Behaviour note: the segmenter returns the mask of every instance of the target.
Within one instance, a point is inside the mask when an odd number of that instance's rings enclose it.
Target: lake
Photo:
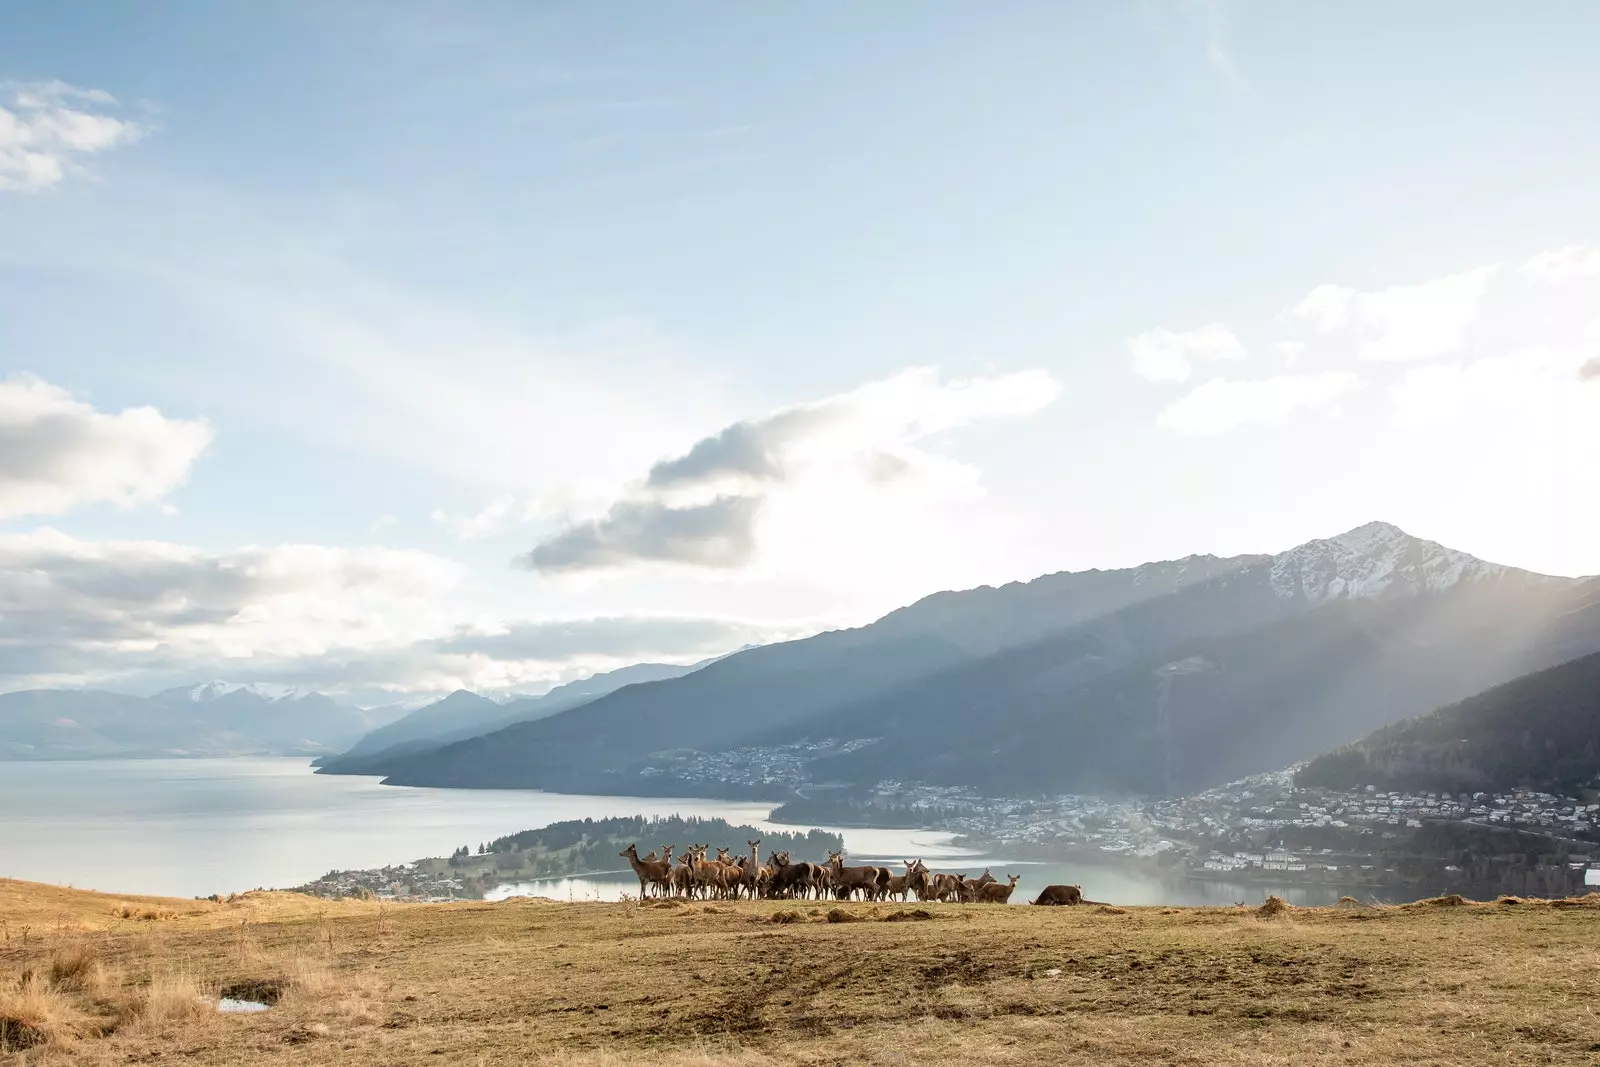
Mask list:
[[[334,869],[366,869],[440,855],[508,834],[565,820],[633,815],[693,815],[770,828],[770,805],[706,800],[567,795],[525,790],[461,790],[384,786],[372,777],[316,775],[303,757],[0,763],[0,876],[112,891],[188,897],[301,884]],[[1037,864],[963,852],[942,832],[827,827],[842,835],[853,860],[899,864],[906,857],[924,857],[933,869],[1022,874],[1015,900],[1019,902],[1052,881],[1081,884],[1087,897],[1123,904],[1211,904],[1258,900],[1271,891],[1296,904],[1332,903],[1344,891],[1337,887],[1265,886],[1163,878],[1112,864]],[[638,888],[631,872],[501,886],[495,896],[530,894],[566,899],[612,899]]]

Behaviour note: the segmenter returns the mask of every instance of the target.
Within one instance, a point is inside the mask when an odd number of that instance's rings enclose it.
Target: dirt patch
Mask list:
[[[902,908],[883,917],[880,921],[885,922],[926,921],[934,919],[934,915],[926,909],[903,910]]]
[[[826,921],[830,923],[850,923],[867,921],[866,917],[856,915],[839,908],[834,908],[829,910],[826,916]]]
[[[286,983],[279,979],[243,979],[224,984],[220,990],[220,997],[224,999],[255,1002],[271,1006],[276,1005],[282,996]]]
[[[45,1044],[48,1040],[48,1035],[43,1030],[21,1020],[0,1015],[0,1052],[13,1052],[24,1051]]]
[[[949,984],[976,985],[986,983],[994,978],[995,965],[968,952],[961,951],[932,960],[920,967],[920,977],[923,984],[929,988]]]
[[[775,924],[789,924],[806,921],[805,917],[798,911],[789,910],[774,912],[767,920],[768,923]]]
[[[1095,914],[1114,915],[1123,915],[1127,914],[1126,909],[1109,905],[1100,905],[1095,910]]]

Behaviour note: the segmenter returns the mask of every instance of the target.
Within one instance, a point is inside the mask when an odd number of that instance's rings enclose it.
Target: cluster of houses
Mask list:
[[[414,864],[355,871],[333,871],[310,883],[295,887],[293,891],[331,899],[346,897],[370,897],[432,903],[459,900],[468,895],[464,884],[457,878],[426,872]]]
[[[1395,870],[1384,865],[1384,855],[1408,829],[1449,822],[1511,827],[1547,835],[1556,842],[1586,838],[1600,829],[1600,804],[1533,790],[1449,794],[1429,791],[1392,791],[1370,786],[1351,792],[1297,788],[1292,769],[1256,776],[1181,798],[1116,800],[1079,794],[1023,800],[940,797],[940,807],[962,809],[944,825],[994,845],[1038,854],[1089,847],[1117,856],[1165,857],[1196,874],[1268,873],[1339,882],[1381,880]],[[1324,830],[1317,848],[1262,847],[1260,842],[1273,842]],[[1587,848],[1573,845],[1566,865],[1574,870],[1592,867]],[[1585,874],[1590,884],[1600,884],[1600,862]]]

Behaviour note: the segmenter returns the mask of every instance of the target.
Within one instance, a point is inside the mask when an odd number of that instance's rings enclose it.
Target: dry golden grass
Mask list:
[[[1600,901],[1443,904],[1405,907],[1126,909],[778,903],[660,906],[526,901],[458,905],[330,904],[281,894],[236,903],[149,902],[175,914],[160,924],[129,922],[86,933],[77,925],[110,913],[110,898],[50,890],[43,908],[63,913],[62,932],[0,946],[0,1016],[32,1021],[34,1047],[8,1055],[31,1066],[180,1061],[197,1065],[547,1064],[551,1067],[742,1067],[753,1064],[903,1064],[949,1057],[976,1064],[1223,1064],[1476,1065],[1594,1063],[1600,1045]],[[276,1007],[253,1015],[218,1015],[202,997],[270,993]]]

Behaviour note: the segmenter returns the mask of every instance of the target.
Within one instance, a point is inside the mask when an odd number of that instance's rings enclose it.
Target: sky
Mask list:
[[[521,694],[635,661],[681,662],[871,619],[933,591],[1205,553],[1272,552],[1379,519],[1494,561],[1557,574],[1600,573],[1600,65],[1600,7],[1586,2],[1262,2],[750,4],[177,3],[157,5],[47,4],[7,11],[0,47],[0,690],[93,685],[136,693],[209,678],[305,686],[371,704],[466,689]]]

